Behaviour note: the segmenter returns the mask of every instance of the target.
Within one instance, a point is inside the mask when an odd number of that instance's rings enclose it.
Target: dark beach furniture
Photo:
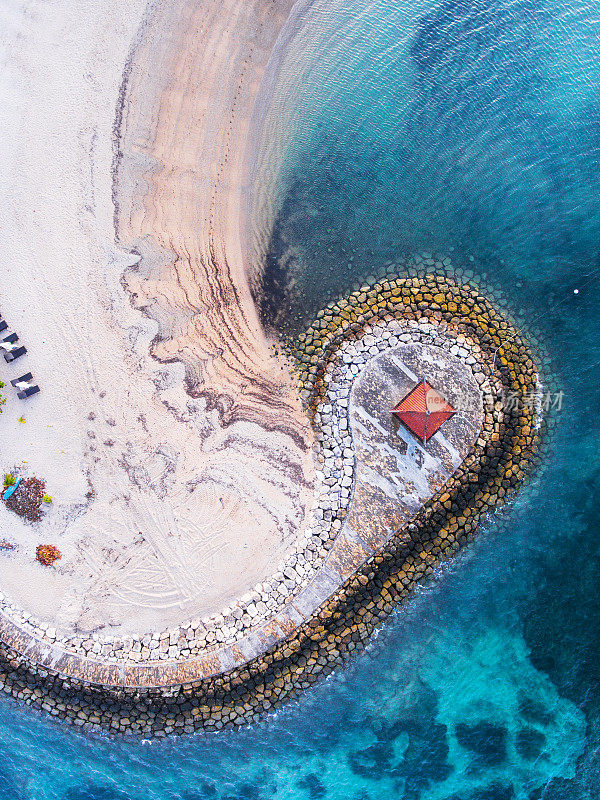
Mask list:
[[[12,349],[2,347],[3,344],[11,345],[18,341],[18,336],[15,332],[0,341],[0,348],[2,348],[5,361],[9,363],[13,361],[27,352],[26,348],[23,346]]]
[[[18,389],[17,396],[20,399],[25,399],[40,391],[39,386],[35,385],[31,383],[33,373],[29,372],[11,381],[12,386]]]
[[[0,323],[0,332],[1,332],[5,331],[8,327],[6,321],[2,320]]]
[[[32,374],[33,373],[29,372],[17,378],[12,380],[11,379],[11,384],[14,388],[17,384],[17,383],[26,382],[32,380]]]
[[[28,351],[24,345],[13,350],[8,352],[4,352],[4,358],[7,363],[9,363],[15,360],[25,354]]]
[[[12,351],[8,348],[1,347],[4,344],[13,344],[18,341],[18,337],[16,333],[12,333],[1,340],[0,345],[3,354],[6,361],[9,362],[13,360],[12,356]]]
[[[27,398],[41,391],[38,385],[33,385],[24,390],[22,390],[17,392],[17,397],[22,400]]]

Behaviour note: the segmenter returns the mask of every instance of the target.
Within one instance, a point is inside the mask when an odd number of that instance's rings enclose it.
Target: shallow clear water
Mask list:
[[[525,2],[410,4],[330,0],[313,5],[309,25],[298,34],[295,59],[283,64],[268,129],[287,128],[271,140],[287,143],[280,153],[278,217],[271,255],[293,278],[295,289],[285,295],[281,325],[298,324],[325,300],[404,252],[432,250],[451,254],[455,262],[486,274],[540,330],[565,393],[559,428],[538,481],[525,489],[501,519],[491,520],[475,543],[387,624],[369,648],[346,669],[262,724],[239,731],[150,744],[78,735],[0,697],[0,797],[70,800],[333,799],[479,800],[596,798],[600,781],[600,667],[600,534],[597,394],[600,240],[600,109],[598,103],[600,4]]]

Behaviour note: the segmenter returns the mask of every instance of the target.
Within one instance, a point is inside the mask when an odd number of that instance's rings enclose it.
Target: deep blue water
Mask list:
[[[348,667],[264,723],[239,731],[150,744],[76,734],[5,698],[0,698],[0,798],[47,800],[266,800],[273,798],[344,800],[427,800],[592,799],[600,795],[600,539],[598,431],[600,260],[600,48],[600,5],[575,0],[568,6],[539,1],[412,3],[323,0],[315,3],[293,67],[283,68],[275,99],[282,125],[291,125],[284,111],[293,107],[295,134],[285,154],[280,182],[282,200],[271,256],[295,281],[290,295],[283,292],[282,325],[308,318],[324,301],[403,253],[435,250],[489,278],[540,331],[566,396],[543,472],[501,516],[489,522],[474,544],[386,625],[368,649]],[[299,75],[293,86],[285,76]]]

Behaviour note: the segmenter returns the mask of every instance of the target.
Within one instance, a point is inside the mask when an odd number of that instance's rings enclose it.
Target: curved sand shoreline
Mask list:
[[[12,649],[0,675],[0,687],[32,703],[30,683],[37,687],[33,702],[76,725],[157,736],[203,728],[211,730],[252,721],[343,663],[349,653],[364,646],[380,621],[411,594],[420,581],[470,540],[483,519],[518,488],[537,459],[542,422],[537,405],[526,400],[540,393],[539,377],[533,356],[520,334],[478,291],[440,275],[415,278],[385,279],[327,307],[299,342],[296,355],[322,451],[316,455],[323,472],[332,475],[323,514],[325,525],[339,532],[323,565],[310,583],[269,621],[232,646],[212,646],[198,658],[133,665],[66,654],[47,642],[32,641],[26,632],[16,638],[3,628],[3,637]],[[365,420],[388,427],[389,417],[381,406],[381,390],[393,397],[399,381],[416,381],[409,365],[416,358],[413,367],[426,368],[461,411],[421,460],[414,450],[414,439],[407,439],[408,451],[388,431],[378,444],[376,431],[360,433]],[[333,498],[345,484],[335,479],[338,445],[347,453],[345,418],[352,428],[357,465],[348,513]],[[380,476],[373,475],[373,446],[393,462],[379,462]],[[523,396],[523,403],[505,405],[496,399],[508,392]],[[395,497],[399,528],[389,524],[389,500]],[[473,377],[466,381],[459,373],[467,366]],[[390,496],[390,481],[404,475]]]
[[[56,83],[56,119],[48,120],[41,99],[29,103],[28,131],[17,115],[11,139],[38,137],[44,124],[56,152],[8,153],[14,162],[15,185],[27,186],[43,222],[13,236],[32,250],[7,249],[7,281],[0,310],[28,347],[28,355],[7,371],[6,378],[31,369],[43,390],[24,407],[10,395],[2,422],[7,431],[1,447],[5,471],[16,465],[45,479],[55,504],[35,530],[2,507],[0,522],[18,547],[0,559],[0,586],[10,601],[61,637],[85,638],[95,631],[116,636],[157,631],[215,613],[271,574],[303,532],[312,497],[312,434],[284,363],[274,356],[252,303],[240,237],[240,215],[247,186],[245,156],[257,89],[275,39],[293,3],[265,3],[158,3],[146,10],[140,5],[128,14],[130,40],[144,12],[135,47],[127,59],[127,37],[115,35],[120,51],[110,44],[122,10],[118,2],[108,11],[92,1],[87,11],[62,9],[61,23],[72,27],[56,63],[40,62],[37,39],[21,45],[32,86]],[[70,97],[82,89],[65,83],[73,48],[81,49],[81,85],[92,77],[94,90],[80,110]],[[34,562],[35,544],[52,541],[64,555],[51,571]],[[70,173],[86,190],[69,192]],[[62,32],[41,30],[32,27],[39,39]],[[120,247],[113,247],[115,221]],[[58,166],[44,173],[45,160]],[[16,421],[25,412],[26,426]]]
[[[161,361],[180,360],[186,364],[186,386],[192,395],[206,398],[208,409],[216,408],[222,425],[245,421],[292,436],[304,451],[311,436],[286,371],[273,356],[249,292],[248,272],[255,267],[243,252],[240,231],[245,197],[249,191],[246,160],[257,91],[274,43],[293,6],[293,0],[284,0],[275,7],[263,1],[243,4],[208,0],[199,5],[188,0],[175,6],[159,5],[145,23],[143,38],[135,50],[129,66],[119,134],[116,176],[116,224],[119,244],[142,254],[141,269],[130,270],[125,281],[137,307],[159,322],[159,331],[151,352]]]
[[[151,353],[161,363],[176,361],[185,364],[185,387],[190,396],[200,400],[193,411],[205,413],[201,426],[193,419],[201,439],[193,492],[207,488],[214,509],[214,497],[232,496],[244,506],[239,518],[229,513],[211,524],[210,538],[224,530],[241,544],[248,541],[247,519],[257,519],[251,534],[261,548],[253,557],[262,560],[262,573],[248,565],[234,572],[231,556],[225,564],[233,587],[227,600],[232,601],[274,570],[293,540],[301,536],[312,499],[312,433],[285,364],[275,354],[260,325],[248,284],[256,266],[242,250],[242,230],[245,194],[251,189],[247,167],[257,92],[275,41],[293,6],[292,1],[278,3],[277,10],[263,1],[249,4],[206,2],[200,6],[190,2],[157,8],[144,27],[144,38],[132,57],[124,100],[115,176],[117,202],[116,225],[120,244],[141,255],[140,263],[126,273],[124,283],[134,305],[159,324]],[[148,88],[148,72],[158,76],[157,86]]]
[[[507,355],[492,361],[492,350],[507,337],[508,324],[476,291],[439,276],[381,281],[324,310],[298,346],[298,365],[319,438],[317,523],[302,560],[294,556],[295,594],[272,610],[239,597],[242,628],[226,634],[223,617],[208,631],[201,620],[179,627],[192,611],[209,615],[272,570],[303,532],[312,485],[311,433],[284,365],[272,355],[250,298],[251,269],[241,249],[240,221],[250,118],[259,80],[277,32],[258,3],[236,8],[232,0],[232,15],[223,17],[223,6],[182,4],[183,16],[161,6],[153,7],[126,68],[127,83],[119,95],[112,197],[121,252],[66,271],[67,293],[55,292],[41,328],[53,347],[79,342],[63,361],[75,434],[85,435],[86,502],[53,509],[35,533],[52,531],[65,555],[53,571],[34,565],[35,589],[30,604],[43,597],[51,624],[36,631],[27,617],[0,618],[4,665],[0,678],[3,689],[31,702],[30,683],[38,686],[33,702],[80,725],[155,734],[236,724],[253,719],[341,663],[345,654],[364,644],[379,620],[440,562],[466,542],[480,518],[522,480],[524,465],[533,460],[538,437],[529,408],[507,415],[482,396],[483,386],[535,388],[538,376],[523,340],[510,335]],[[451,397],[470,384],[468,409],[416,461],[412,439],[392,449],[387,415],[380,407],[380,392],[394,393],[424,360]],[[21,541],[0,569],[25,571],[26,543]],[[34,430],[48,410],[45,391],[29,405]],[[397,484],[372,469],[381,456],[389,461]],[[128,631],[135,646],[114,653],[111,641]],[[76,232],[101,246],[101,230],[79,227]],[[178,626],[160,637],[147,632],[167,624]],[[41,275],[33,269],[28,275],[34,295]],[[294,580],[285,573],[277,578],[289,593]],[[348,407],[350,389],[365,399]],[[224,62],[238,82],[223,81]],[[32,297],[33,310],[40,314],[39,297]],[[364,366],[366,377],[351,384]],[[434,352],[444,341],[449,353]]]

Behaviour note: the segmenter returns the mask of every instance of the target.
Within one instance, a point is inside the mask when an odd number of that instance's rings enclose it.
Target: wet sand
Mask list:
[[[276,357],[258,319],[248,286],[259,265],[245,255],[242,235],[255,103],[268,60],[292,2],[183,2],[153,5],[91,2],[75,9],[63,3],[48,11],[26,3],[13,10],[2,40],[5,75],[1,93],[7,104],[1,156],[9,190],[2,199],[6,244],[2,258],[6,279],[0,310],[28,348],[27,356],[1,370],[4,381],[31,370],[43,391],[23,405],[10,391],[3,418],[2,469],[17,466],[44,479],[55,501],[38,526],[28,525],[0,506],[0,526],[17,549],[0,557],[0,585],[6,597],[36,619],[69,635],[101,629],[116,635],[166,629],[192,618],[212,615],[273,573],[304,529],[312,498],[312,436],[284,361]],[[64,555],[52,570],[34,562],[36,544],[55,543]]]

